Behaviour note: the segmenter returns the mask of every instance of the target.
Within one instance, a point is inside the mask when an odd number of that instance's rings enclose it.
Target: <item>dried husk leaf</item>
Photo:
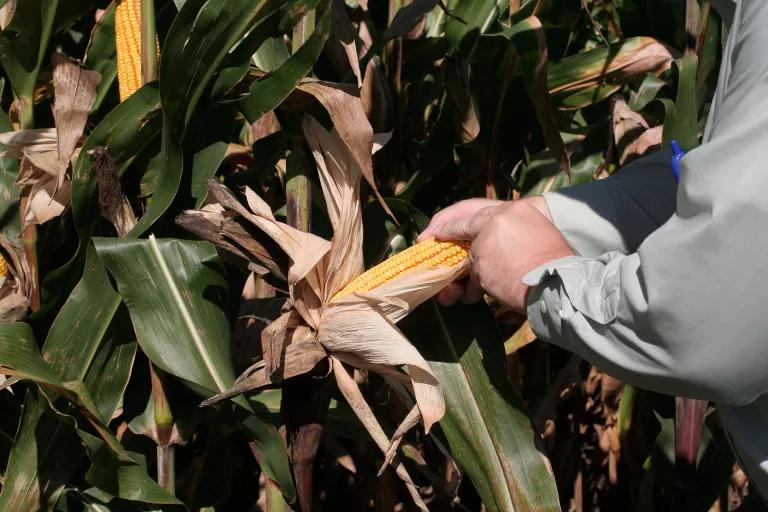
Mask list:
[[[663,126],[650,128],[644,117],[630,108],[625,99],[618,95],[614,97],[613,105],[612,120],[614,139],[619,156],[619,162],[622,166],[641,156],[654,147],[662,144]]]
[[[426,432],[436,422],[440,420],[445,412],[445,403],[437,380],[427,362],[394,324],[388,320],[376,303],[363,300],[355,302],[344,302],[332,303],[324,307],[317,338],[323,346],[338,359],[345,360],[352,364],[361,359],[370,364],[390,366],[405,366],[412,381],[415,397],[423,418]],[[357,356],[353,359],[347,359],[348,354]]]
[[[421,418],[421,415],[418,407],[414,405],[409,412],[397,428],[390,441],[390,446],[385,452],[385,459],[376,476],[380,476],[391,463],[397,453],[397,450],[405,434],[414,427],[416,426]]]
[[[374,441],[384,453],[389,449],[390,442],[363,396],[357,384],[347,371],[339,359],[332,357],[333,370],[339,389]],[[398,476],[403,480],[416,505],[423,511],[428,510],[420,495],[416,486],[402,463],[395,459],[392,463]]]
[[[328,355],[323,348],[312,336],[298,341],[293,341],[285,347],[283,360],[279,370],[280,374],[278,380],[283,380],[307,373],[312,370],[321,362],[327,359]],[[263,360],[256,363],[242,374],[235,382],[231,388],[202,402],[200,406],[212,405],[234,396],[272,384],[272,378],[265,372],[265,363]]]
[[[38,180],[33,183],[29,192],[29,199],[26,210],[21,212],[24,226],[35,224],[42,224],[62,214],[70,203],[71,197],[71,182],[65,180],[60,186],[56,177],[43,172]],[[22,168],[25,161],[30,165],[34,165],[25,157],[22,161]]]
[[[12,20],[15,13],[16,9],[17,0],[7,0],[7,1],[0,10],[0,30],[5,30],[10,24]]]
[[[208,205],[202,210],[187,210],[178,215],[175,223],[196,235],[241,258],[252,263],[256,262],[263,269],[259,269],[261,274],[269,272],[283,281],[287,281],[287,260],[277,245],[260,232],[256,234],[250,232],[242,225],[240,221],[213,205]]]
[[[328,132],[313,118],[306,116],[304,124],[304,132],[316,162],[329,217],[334,230],[334,235],[330,250],[325,260],[326,272],[321,297],[325,302],[346,284],[363,271],[363,260],[362,245],[363,231],[359,192],[361,169],[356,165],[337,132]]]
[[[381,205],[390,216],[394,217],[391,211],[378,191],[373,174],[372,151],[374,134],[371,125],[368,121],[357,88],[335,83],[308,80],[298,85],[297,90],[310,94],[326,109],[344,145],[346,145],[350,156],[361,171],[363,176],[369,184]]]
[[[97,94],[97,87],[101,80],[101,76],[98,72],[81,67],[78,63],[61,54],[57,53],[52,56],[53,66],[53,85],[55,93],[53,112],[57,132],[59,165],[59,178],[58,185],[62,184],[71,158],[79,140],[83,133],[89,115]]]
[[[284,347],[289,343],[293,333],[297,326],[298,321],[297,314],[294,310],[290,310],[275,320],[264,329],[261,336],[262,353],[264,364],[264,372],[267,379],[274,381],[273,375],[281,366],[280,362],[284,352]]]
[[[6,237],[0,234],[0,247],[4,256],[9,264],[8,269],[12,281],[9,283],[7,278],[0,292],[3,293],[9,289],[13,292],[20,294],[25,297],[30,297],[32,289],[31,271],[27,260],[24,256],[22,251],[7,240]]]
[[[42,129],[26,129],[8,132],[0,134],[0,144],[6,146],[6,150],[0,151],[0,157],[15,159],[21,158],[26,153],[32,153],[53,152],[58,151],[57,133],[55,128],[44,128]]]
[[[313,270],[317,263],[330,249],[330,242],[311,234],[300,231],[276,220],[269,207],[259,196],[249,188],[244,189],[250,211],[242,205],[226,187],[214,180],[209,180],[209,190],[214,200],[218,202],[224,209],[238,214],[256,226],[278,244],[288,255],[292,261],[289,269],[288,284],[295,284]]]
[[[357,80],[357,87],[360,88],[362,84],[358,53],[356,46],[356,35],[354,27],[349,17],[344,0],[334,0],[332,15],[332,32],[338,39],[343,49],[351,69]]]
[[[25,319],[30,305],[26,297],[17,293],[13,293],[1,299],[0,300],[0,323],[7,322],[17,322]]]

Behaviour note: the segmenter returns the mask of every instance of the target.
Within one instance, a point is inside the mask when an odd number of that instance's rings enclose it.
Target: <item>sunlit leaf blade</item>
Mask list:
[[[186,381],[202,393],[217,393],[228,389],[235,380],[229,358],[229,323],[222,308],[226,301],[227,283],[223,269],[213,246],[207,243],[176,240],[122,240],[111,238],[93,238],[99,256],[116,281],[119,292],[128,307],[139,343],[150,359],[162,369]]]
[[[450,41],[452,49],[458,48],[461,41],[466,35],[472,33],[476,35],[486,32],[499,17],[503,11],[508,7],[509,3],[502,0],[459,0],[451,11],[451,15],[446,22],[445,32],[446,38]]]
[[[446,414],[439,424],[448,442],[452,456],[477,489],[486,507],[493,511],[560,511],[559,500],[554,478],[543,455],[536,447],[536,436],[523,403],[505,374],[503,341],[490,311],[484,305],[457,306],[447,310],[439,310],[434,303],[428,303],[399,323],[430,364],[440,381],[447,408]]]
[[[669,100],[661,101],[665,105],[666,115],[664,125],[663,142],[666,146],[673,139],[678,141],[684,150],[690,150],[696,147],[699,143],[697,114],[698,110],[696,83],[697,67],[698,63],[695,55],[691,54],[676,60],[675,65],[678,80],[676,99],[674,104]]]
[[[228,285],[224,271],[214,247],[208,243],[172,239],[158,240],[153,237],[148,240],[124,240],[112,238],[93,238],[99,256],[115,280],[120,294],[129,310],[136,335],[143,352],[159,367],[183,380],[193,389],[205,397],[228,389],[234,381],[229,351],[230,326],[223,308],[227,301]],[[276,429],[255,416],[251,416],[249,429],[259,450],[259,461],[265,473],[278,482],[286,495],[292,497],[293,487],[283,442]]]
[[[330,33],[332,8],[327,1],[323,13],[318,17],[314,31],[301,47],[285,62],[269,74],[253,83],[248,94],[242,97],[239,102],[240,109],[250,122],[254,122],[263,114],[275,108],[291,93],[299,82],[308,75],[320,54]]]
[[[47,401],[32,388],[27,394],[21,423],[10,455],[3,491],[0,495],[0,510],[34,510],[37,505],[53,505],[62,487],[74,470],[83,451],[75,430],[50,411]],[[83,277],[57,316],[48,334],[43,350],[43,356],[50,374],[60,381],[80,381],[88,375],[93,359],[102,360],[105,366],[114,368],[111,356],[101,353],[112,349],[109,339],[102,343],[113,316],[119,305],[119,297],[111,288],[104,268],[91,249],[88,256]],[[101,389],[97,397],[114,397],[115,388],[122,389],[126,384],[116,379],[109,384],[92,377],[90,384]],[[101,417],[111,417],[116,406],[114,398],[95,404]],[[24,327],[16,327],[16,336],[24,335]],[[125,364],[124,353],[120,359]]]
[[[280,7],[280,3],[275,0],[189,0],[184,4],[172,25],[164,45],[160,79],[163,108],[175,137],[180,140],[204,91],[229,51],[248,31],[252,30]]]

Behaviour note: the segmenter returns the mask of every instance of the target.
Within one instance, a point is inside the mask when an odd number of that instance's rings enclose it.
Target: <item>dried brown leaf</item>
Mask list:
[[[357,81],[357,88],[361,87],[362,83],[357,48],[357,41],[355,29],[349,17],[344,0],[334,0],[332,8],[332,32],[341,44],[347,60],[352,71]]]
[[[623,83],[649,73],[659,74],[669,69],[674,58],[669,48],[654,38],[648,37],[633,38],[632,45],[608,61],[595,62],[591,67],[583,69],[579,78],[555,86],[550,89],[550,94],[558,94],[575,92],[585,88],[593,87],[605,83]]]
[[[308,338],[293,342],[285,348],[283,362],[278,380],[283,380],[307,373],[328,357],[323,347],[312,338]],[[212,405],[236,395],[272,384],[272,379],[265,373],[265,364],[263,359],[251,367],[238,378],[230,389],[204,401],[199,405],[204,406]]]
[[[261,342],[264,365],[264,372],[267,379],[274,382],[274,378],[281,365],[281,360],[284,353],[285,346],[289,343],[297,324],[298,319],[295,310],[289,310],[271,323],[262,331],[261,338]]]
[[[663,126],[650,128],[644,117],[639,113],[633,111],[622,96],[616,95],[613,101],[612,124],[615,144],[619,155],[619,162],[622,166],[643,155],[656,146],[662,145]]]
[[[334,373],[338,387],[348,403],[380,449],[385,453],[390,446],[390,442],[362,394],[357,384],[347,371],[342,362],[335,357],[331,357]],[[404,466],[396,457],[392,462],[395,472],[405,484],[416,505],[424,512],[428,510],[420,495],[416,486]]]
[[[0,157],[15,159],[21,158],[25,154],[34,153],[53,152],[58,150],[58,145],[56,132],[56,128],[46,128],[42,129],[27,129],[7,132],[0,134],[0,144],[6,146],[5,150],[0,152]]]
[[[17,0],[7,0],[7,1],[0,10],[0,30],[5,30],[11,23],[16,10]]]
[[[104,147],[100,146],[92,151],[93,164],[96,171],[98,190],[98,201],[102,216],[108,220],[114,227],[119,237],[124,237],[135,225],[137,220],[129,201],[122,189],[117,172],[117,168]]]
[[[0,300],[0,323],[5,322],[17,322],[25,319],[30,305],[26,297],[17,293],[13,293],[1,299]]]
[[[368,121],[356,88],[334,83],[308,80],[298,85],[297,90],[310,94],[321,103],[329,114],[336,130],[346,146],[353,161],[360,169],[364,177],[371,187],[378,200],[387,213],[394,218],[393,214],[378,191],[373,174],[372,152],[374,136],[372,127]]]
[[[29,193],[29,200],[27,204],[27,208],[21,212],[24,226],[35,224],[42,224],[62,214],[66,208],[70,204],[71,196],[71,182],[65,180],[59,187],[56,177],[46,173],[39,178],[31,187]],[[25,161],[29,162],[25,157],[22,161],[22,167]]]
[[[183,212],[176,217],[176,224],[196,235],[245,260],[258,264],[255,270],[262,274],[268,272],[283,281],[287,281],[287,258],[277,244],[258,230],[249,231],[240,221],[221,211],[197,210],[188,210]],[[257,269],[263,265],[263,272]]]
[[[415,406],[411,408],[409,412],[400,424],[391,438],[389,447],[385,453],[385,459],[377,474],[379,477],[392,462],[397,453],[398,448],[405,434],[410,430],[417,425],[421,417],[419,407]]]
[[[61,185],[78,141],[82,135],[89,115],[97,94],[96,89],[101,80],[101,73],[83,68],[76,62],[62,54],[56,53],[52,56],[53,66],[53,85],[55,93],[53,112],[57,131],[59,164],[60,164],[58,185]]]

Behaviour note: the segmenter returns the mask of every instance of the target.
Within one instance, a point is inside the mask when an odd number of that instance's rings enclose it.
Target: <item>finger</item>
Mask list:
[[[487,215],[477,215],[470,218],[464,218],[446,222],[436,226],[433,232],[433,236],[439,240],[464,240],[471,241],[476,237],[480,230],[487,220]]]
[[[474,272],[471,272],[464,289],[464,294],[460,301],[466,304],[472,304],[478,302],[483,298],[484,294],[478,275]]]
[[[474,199],[464,200],[446,208],[434,215],[429,224],[417,239],[419,242],[434,236],[435,229],[442,224],[464,218],[470,218],[483,209],[489,207],[502,205],[503,201],[477,198]]]
[[[456,303],[464,294],[464,285],[460,282],[456,281],[456,282],[451,283],[439,293],[437,294],[436,298],[439,304],[443,306],[450,306]]]

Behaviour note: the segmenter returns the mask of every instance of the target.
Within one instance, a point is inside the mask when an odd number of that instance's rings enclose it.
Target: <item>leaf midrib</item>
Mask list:
[[[213,363],[207,355],[206,347],[196,328],[196,325],[187,307],[175,282],[168,266],[161,252],[155,236],[151,234],[148,240],[151,254],[155,259],[161,271],[162,276],[171,292],[173,300],[181,314],[184,326],[187,330],[207,370],[214,382],[219,392],[225,391],[227,386]]]

